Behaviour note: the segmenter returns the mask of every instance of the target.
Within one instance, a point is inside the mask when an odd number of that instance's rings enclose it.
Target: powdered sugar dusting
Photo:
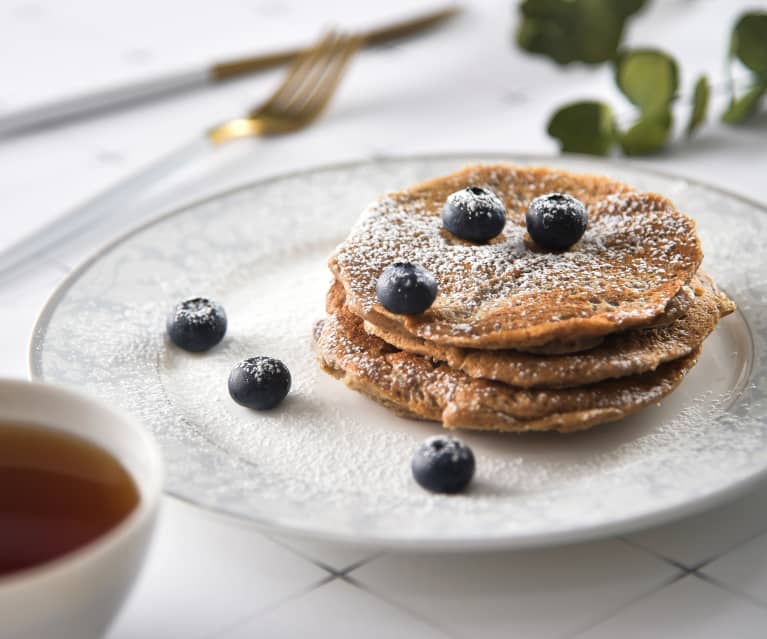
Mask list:
[[[360,542],[469,549],[488,544],[524,545],[585,535],[590,530],[696,501],[763,470],[767,464],[765,428],[767,285],[761,266],[767,217],[753,206],[700,187],[630,169],[624,177],[642,188],[664,192],[697,217],[707,253],[706,268],[739,305],[739,314],[726,318],[706,344],[700,363],[662,406],[614,425],[575,436],[539,435],[524,437],[471,433],[461,435],[477,456],[477,473],[468,494],[454,497],[427,494],[411,480],[409,465],[414,449],[426,438],[441,432],[438,425],[401,419],[320,372],[311,349],[312,322],[320,318],[330,277],[324,263],[331,248],[345,237],[364,203],[379,193],[456,169],[471,158],[371,162],[296,176],[225,195],[130,237],[81,273],[61,297],[35,340],[38,370],[47,380],[79,386],[140,418],[160,441],[167,469],[167,490],[206,507],[232,512],[267,525]],[[212,296],[224,305],[229,317],[229,333],[217,347],[202,355],[175,350],[164,337],[164,321],[170,305],[194,295]],[[258,353],[278,357],[291,369],[294,390],[277,409],[259,414],[234,404],[225,388],[229,371],[240,360]],[[560,158],[561,164],[599,172],[618,170],[610,164],[586,165]]]
[[[183,301],[177,304],[172,311],[171,315],[174,322],[197,326],[217,327],[221,317],[226,317],[224,311],[220,305],[212,300],[198,297]]]
[[[468,213],[468,219],[478,218],[484,216],[489,218],[493,217],[493,210],[504,209],[503,202],[490,190],[477,187],[468,187],[448,195],[447,202]]]
[[[429,313],[418,321],[417,334],[427,338],[480,337],[502,330],[523,330],[548,324],[552,340],[556,335],[558,322],[600,316],[605,323],[623,324],[633,318],[648,318],[657,314],[697,269],[699,258],[694,223],[663,198],[654,194],[625,192],[611,193],[588,200],[589,227],[580,241],[566,253],[541,250],[527,238],[523,217],[530,199],[519,200],[514,193],[523,186],[534,195],[548,192],[549,183],[518,184],[531,179],[529,175],[504,172],[486,174],[490,169],[477,169],[477,175],[470,174],[462,179],[491,181],[495,192],[506,199],[508,218],[503,234],[491,242],[477,245],[461,241],[443,229],[440,213],[440,191],[390,194],[372,202],[334,255],[334,268],[347,291],[349,305],[367,315],[376,307],[375,280],[385,267],[398,260],[421,264],[437,278],[440,292]]]
[[[426,439],[419,448],[421,455],[426,458],[440,457],[449,454],[451,462],[456,463],[460,461],[469,459],[470,455],[470,449],[460,439],[453,437],[438,435]]]
[[[248,377],[256,381],[266,380],[282,374],[282,367],[278,364],[279,361],[269,357],[260,356],[249,358],[240,362],[235,365],[236,368],[243,370]]]

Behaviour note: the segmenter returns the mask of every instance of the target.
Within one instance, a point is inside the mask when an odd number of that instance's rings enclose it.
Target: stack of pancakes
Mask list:
[[[623,417],[659,400],[674,389],[698,359],[703,341],[735,306],[699,267],[703,256],[694,223],[659,194],[641,192],[609,178],[547,169],[499,165],[472,165],[449,175],[374,200],[329,260],[335,278],[327,297],[327,316],[314,330],[321,367],[349,385],[404,416],[441,422],[446,427],[522,432],[536,430],[576,431]],[[553,192],[570,194],[587,206],[589,225],[582,239],[566,251],[556,252],[536,246],[525,229],[525,213],[532,199]],[[441,210],[449,194],[472,185],[492,190],[504,203],[508,215],[503,233],[487,243],[477,244],[455,237],[442,226]],[[440,290],[430,309],[417,315],[397,315],[386,310],[376,299],[376,280],[384,268],[396,262],[418,263],[434,275]]]

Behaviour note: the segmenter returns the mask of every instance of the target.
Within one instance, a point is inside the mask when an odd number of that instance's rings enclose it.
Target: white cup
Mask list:
[[[79,392],[48,384],[0,379],[0,423],[41,425],[67,432],[91,442],[111,453],[129,473],[138,488],[139,500],[137,507],[112,529],[92,542],[68,554],[19,572],[0,577],[0,638],[9,639],[94,639],[103,635],[126,597],[139,571],[154,527],[162,490],[163,472],[160,454],[152,438],[138,422]]]

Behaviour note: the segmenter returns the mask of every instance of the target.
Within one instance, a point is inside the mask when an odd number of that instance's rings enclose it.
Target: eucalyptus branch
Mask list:
[[[667,145],[672,136],[674,119],[673,106],[689,100],[691,108],[686,130],[689,137],[706,121],[711,95],[719,95],[726,90],[730,103],[720,118],[727,124],[739,124],[755,114],[767,92],[767,13],[745,13],[736,22],[733,28],[724,81],[712,87],[705,74],[696,79],[692,94],[678,91],[678,66],[671,54],[655,49],[620,50],[621,39],[626,22],[646,4],[646,0],[521,0],[519,8],[522,17],[517,35],[519,45],[530,52],[545,55],[561,65],[576,61],[595,64],[609,61],[613,66],[616,83],[623,94],[636,108],[633,114],[616,117],[611,106],[603,102],[590,100],[568,104],[557,110],[548,122],[547,133],[559,140],[562,150],[603,155],[619,145],[626,154],[654,153]],[[739,88],[733,74],[733,64],[736,60],[750,72],[748,79]]]

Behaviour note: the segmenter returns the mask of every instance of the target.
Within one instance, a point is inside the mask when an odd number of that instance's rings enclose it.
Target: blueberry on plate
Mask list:
[[[471,186],[452,193],[447,199],[442,211],[442,220],[445,228],[453,234],[462,239],[474,242],[486,242],[497,236],[504,228],[506,220],[506,211],[502,202],[492,191],[476,186]]]
[[[379,276],[376,286],[376,294],[379,301],[386,309],[395,314],[418,314],[428,309],[433,303],[437,294],[438,286],[435,278],[431,273],[419,265],[403,262],[397,262],[385,268]]]
[[[432,492],[443,493],[458,493],[466,488],[474,475],[475,467],[475,458],[470,448],[457,438],[443,435],[438,435],[425,440],[417,449],[412,459],[411,468],[414,479],[424,488]]]
[[[212,300],[198,297],[178,303],[167,317],[166,327],[168,335],[173,342],[182,349],[193,352],[199,352],[208,350],[220,342],[226,333],[227,325],[227,317],[223,308]]]
[[[282,361],[267,356],[258,356],[241,361],[231,370],[228,381],[228,388],[230,395],[235,402],[241,405],[258,410],[265,410],[275,407],[285,398],[291,388],[291,376],[289,370]]]
[[[528,232],[534,241],[542,247],[555,250],[567,249],[578,241],[585,232],[587,225],[587,209],[581,201],[569,195],[560,193],[551,193],[534,199],[530,204],[526,213],[526,224]]]

